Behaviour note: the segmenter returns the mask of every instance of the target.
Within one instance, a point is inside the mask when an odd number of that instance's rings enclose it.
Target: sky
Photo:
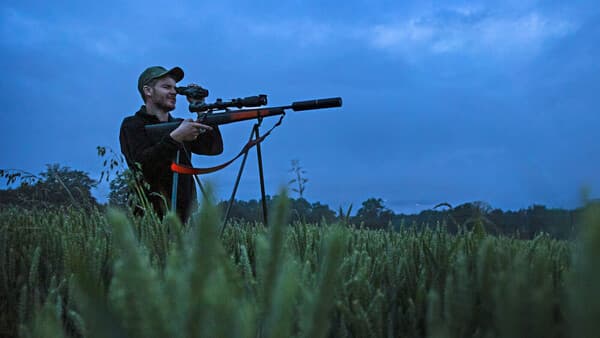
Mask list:
[[[95,147],[105,146],[120,154],[118,135],[122,119],[137,112],[142,102],[136,88],[139,75],[147,66],[182,67],[186,74],[180,84],[196,83],[210,90],[208,102],[267,93],[270,106],[287,105],[294,101],[341,96],[344,104],[339,108],[289,113],[262,146],[267,194],[275,194],[292,179],[291,160],[298,160],[308,180],[304,198],[328,204],[332,209],[358,209],[367,198],[379,198],[396,213],[418,212],[445,201],[453,205],[482,200],[497,208],[516,210],[536,204],[566,208],[580,206],[582,188],[597,196],[600,189],[600,143],[596,135],[600,126],[600,3],[593,1],[363,1],[173,1],[4,1],[0,6],[0,60],[4,68],[0,81],[2,111],[0,115],[0,168],[42,173],[48,164],[59,163],[98,178],[104,169]],[[221,156],[194,156],[193,164],[200,168],[222,163],[236,155],[246,142],[254,122],[249,121],[221,126],[226,151]],[[256,154],[251,152],[236,197],[247,200],[260,198]],[[200,178],[213,185],[219,199],[229,199],[241,161],[224,170]],[[192,118],[184,98],[179,97],[173,117]],[[109,190],[105,182],[93,192],[99,201],[106,201]],[[276,122],[277,118],[264,119],[263,132]]]

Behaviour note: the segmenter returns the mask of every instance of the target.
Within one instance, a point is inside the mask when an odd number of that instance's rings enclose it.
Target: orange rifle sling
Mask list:
[[[269,136],[273,129],[280,125],[285,115],[286,114],[282,114],[279,120],[273,127],[260,137],[257,139],[249,141],[242,149],[240,153],[236,156],[230,160],[222,164],[213,167],[203,168],[195,168],[185,165],[177,164],[176,162],[172,162],[171,167],[171,171],[181,174],[192,175],[205,174],[214,172],[222,169],[226,167],[232,163],[238,158],[249,151],[252,147],[261,142]]]

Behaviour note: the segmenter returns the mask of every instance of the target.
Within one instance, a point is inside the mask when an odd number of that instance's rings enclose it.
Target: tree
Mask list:
[[[79,170],[74,170],[69,167],[64,167],[57,164],[48,165],[45,171],[36,176],[31,174],[16,170],[4,170],[0,171],[0,176],[6,178],[9,184],[14,183],[18,180],[21,184],[17,189],[2,190],[0,196],[0,205],[16,205],[28,208],[37,207],[74,206],[89,208],[98,206],[96,199],[92,196],[91,191],[98,183],[98,182],[90,178],[87,173]]]
[[[309,220],[311,212],[311,206],[309,202],[304,198],[300,197],[301,198],[295,199],[289,198],[290,204],[290,213],[292,223],[296,221],[303,222],[307,222],[312,223],[312,220]]]
[[[372,228],[382,228],[387,227],[388,223],[393,219],[394,213],[383,205],[383,200],[380,198],[370,198],[363,202],[362,203],[362,207],[358,210],[356,218],[358,222],[363,224],[367,227]]]
[[[329,206],[319,203],[321,202],[309,203],[305,198],[299,198],[297,199],[290,199],[291,220],[292,222],[296,221],[305,222],[309,223],[316,224],[324,220],[328,223],[334,222],[336,216],[335,212],[329,208]]]
[[[480,201],[471,202],[462,204],[450,210],[450,215],[457,225],[463,226],[469,229],[475,229],[480,232],[491,231],[498,233],[499,231],[494,223],[487,216],[494,210],[488,203]]]
[[[110,189],[108,202],[110,206],[125,208],[129,205],[128,201],[129,201],[130,190],[128,182],[124,174],[117,174],[115,178],[110,181],[109,186]]]
[[[336,218],[336,213],[325,204],[321,204],[320,202],[316,202],[311,204],[311,213],[310,220],[315,223],[324,220],[327,224],[334,222]]]

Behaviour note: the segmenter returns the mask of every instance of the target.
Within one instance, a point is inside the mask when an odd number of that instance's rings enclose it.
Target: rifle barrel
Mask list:
[[[335,98],[318,99],[305,101],[293,102],[291,108],[295,111],[309,110],[316,109],[331,108],[338,107],[342,107],[342,97],[337,97]]]

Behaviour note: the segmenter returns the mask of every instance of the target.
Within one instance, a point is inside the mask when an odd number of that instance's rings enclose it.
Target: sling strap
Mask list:
[[[283,119],[285,115],[284,112],[276,124],[264,134],[260,137],[256,139],[248,141],[244,146],[238,155],[226,162],[216,166],[204,168],[195,168],[190,166],[179,164],[176,162],[172,162],[171,166],[171,170],[176,173],[190,175],[206,174],[214,172],[223,169],[228,166],[240,157],[246,153],[253,147],[265,140],[275,128],[281,125]],[[259,118],[259,125],[261,121]]]

